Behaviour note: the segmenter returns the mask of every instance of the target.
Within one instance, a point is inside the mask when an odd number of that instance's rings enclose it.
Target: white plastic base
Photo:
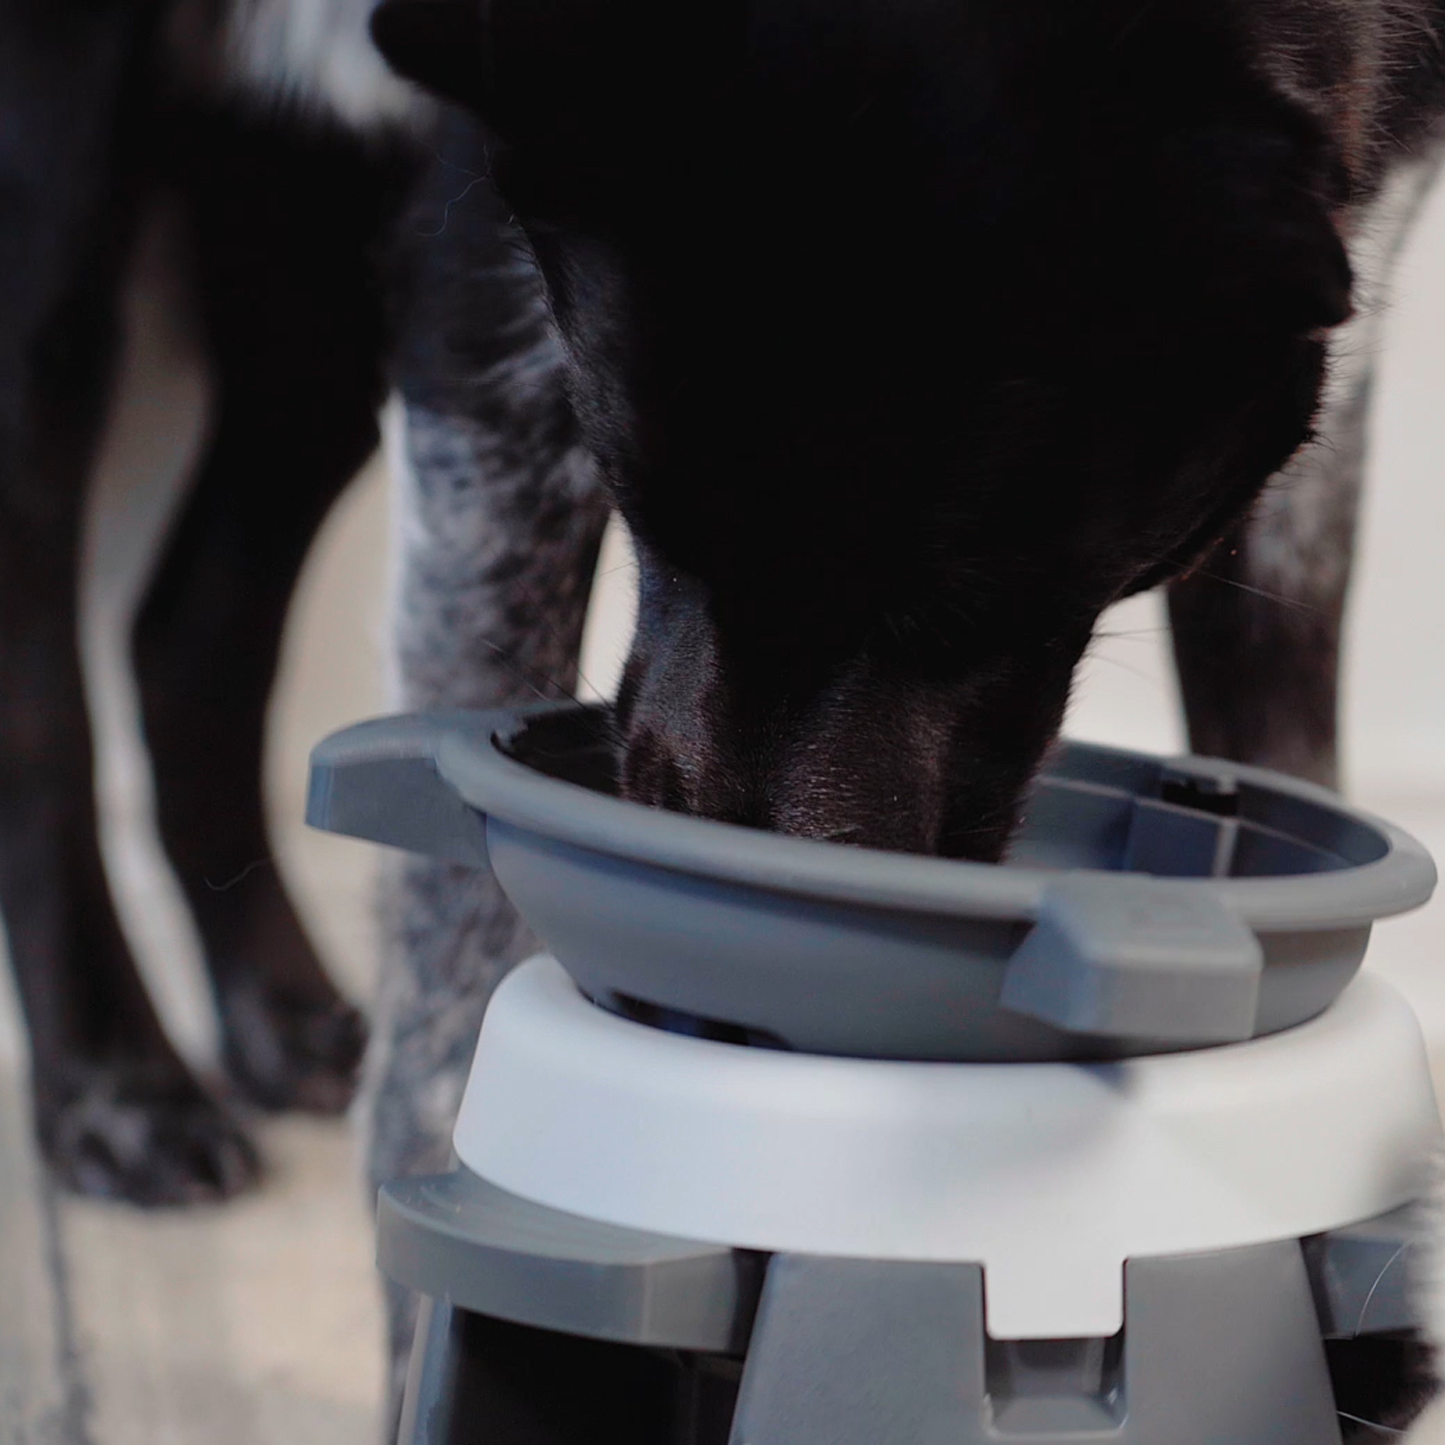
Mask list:
[[[1383,981],[1362,975],[1321,1018],[1268,1039],[1194,1052],[1095,1065],[905,1063],[798,1055],[696,1040],[629,1023],[588,1003],[555,960],[539,956],[516,969],[498,989],[487,1014],[453,1140],[462,1163],[507,1190],[568,1212],[678,1236],[756,1249],[871,1258],[983,1263],[989,1334],[1004,1339],[1110,1336],[1122,1326],[1124,1260],[1309,1235],[1384,1213],[1428,1192],[1441,1133],[1422,1037],[1407,1004]]]

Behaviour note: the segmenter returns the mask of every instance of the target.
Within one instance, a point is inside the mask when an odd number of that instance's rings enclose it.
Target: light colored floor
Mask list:
[[[259,1130],[272,1173],[264,1190],[219,1210],[160,1216],[69,1200],[52,1207],[37,1188],[15,1099],[0,1097],[0,1381],[26,1380],[25,1395],[0,1393],[0,1445],[295,1445],[371,1441],[380,1381],[380,1334],[368,1219],[347,1127],[288,1119]],[[1445,495],[1438,464],[1445,442],[1445,195],[1440,195],[1411,248],[1389,333],[1351,646],[1347,757],[1354,796],[1410,828],[1445,859]],[[186,376],[190,344],[165,287],[149,286],[136,301],[137,382],[123,402],[161,445],[113,441],[95,535],[87,634],[88,664],[107,738],[101,757],[109,861],[127,924],[173,1032],[202,1067],[215,1047],[190,932],[148,828],[149,792],[137,755],[118,643],[145,557],[138,539],[165,516],[167,491],[142,479],[175,470],[200,431],[203,395]],[[374,467],[336,511],[310,563],[295,612],[274,723],[269,771],[278,859],[343,986],[364,999],[377,966],[368,892],[377,857],[363,845],[307,832],[300,821],[307,750],[327,729],[384,708],[380,667],[386,564],[386,477]],[[1169,750],[1180,744],[1157,602],[1142,598],[1112,616],[1083,676],[1070,730],[1128,744]],[[1410,995],[1440,1060],[1445,1062],[1445,903],[1379,929],[1370,962]],[[599,569],[603,587],[583,672],[605,692],[626,638],[631,574],[624,553],[611,551]],[[14,1065],[24,1047],[0,970],[0,1061]],[[50,1333],[72,1353],[71,1369],[59,1372],[34,1340]],[[69,1278],[68,1300],[49,1294],[44,1261],[56,1258]],[[1445,1411],[1423,1424],[1411,1438],[1445,1445]]]

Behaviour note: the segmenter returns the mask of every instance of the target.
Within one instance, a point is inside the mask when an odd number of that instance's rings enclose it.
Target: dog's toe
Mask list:
[[[354,1095],[367,1032],[361,1012],[339,998],[298,1001],[249,989],[232,992],[224,1003],[224,1059],[227,1071],[238,1091],[252,1103],[271,1110],[296,1109],[319,1114],[336,1114],[345,1110]]]
[[[159,1083],[144,1070],[96,1068],[84,1087],[48,1120],[41,1139],[53,1171],[64,1186],[80,1194],[122,1200],[145,1206],[186,1205],[224,1200],[255,1183],[261,1173],[258,1155],[236,1120],[188,1078]]]

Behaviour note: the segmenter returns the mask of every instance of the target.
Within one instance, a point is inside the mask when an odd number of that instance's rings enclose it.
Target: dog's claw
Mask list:
[[[295,1001],[247,988],[232,991],[225,999],[223,1056],[227,1072],[241,1096],[269,1111],[295,1109],[326,1115],[343,1113],[354,1095],[366,1037],[365,1021],[356,1009],[339,998]]]
[[[261,1171],[259,1157],[241,1128],[222,1107],[188,1079],[170,1081],[160,1089],[144,1070],[97,1069],[85,1088],[55,1112],[42,1131],[43,1149],[60,1184],[81,1195],[117,1199],[144,1206],[190,1205],[227,1199],[258,1181]]]

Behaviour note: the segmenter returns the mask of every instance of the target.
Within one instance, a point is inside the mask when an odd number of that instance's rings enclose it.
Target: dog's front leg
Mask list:
[[[437,143],[446,159],[437,167],[406,227],[412,264],[398,377],[402,403],[390,429],[398,502],[399,572],[395,602],[395,702],[406,709],[486,707],[566,695],[575,685],[583,624],[607,509],[592,464],[579,443],[532,267],[482,173],[480,148],[461,130]],[[373,1182],[447,1167],[453,1122],[484,1007],[503,972],[537,947],[490,874],[409,857],[393,873],[383,902],[388,945],[367,1072],[368,1171]],[[414,1303],[397,1290],[389,1302],[391,1347],[398,1372],[403,1370],[413,1327]],[[393,1424],[401,1376],[393,1375]]]
[[[1337,785],[1337,694],[1341,629],[1351,565],[1368,405],[1368,380],[1362,380],[1357,390],[1328,411],[1319,437],[1270,482],[1253,515],[1168,592],[1174,656],[1183,698],[1192,751],[1274,768],[1330,786]]]
[[[1337,702],[1340,643],[1365,455],[1373,363],[1393,261],[1438,168],[1439,151],[1401,162],[1380,193],[1350,221],[1355,316],[1331,338],[1331,373],[1314,439],[1271,481],[1250,517],[1170,590],[1169,604],[1176,661],[1193,751],[1283,770],[1334,787],[1338,783]]]

